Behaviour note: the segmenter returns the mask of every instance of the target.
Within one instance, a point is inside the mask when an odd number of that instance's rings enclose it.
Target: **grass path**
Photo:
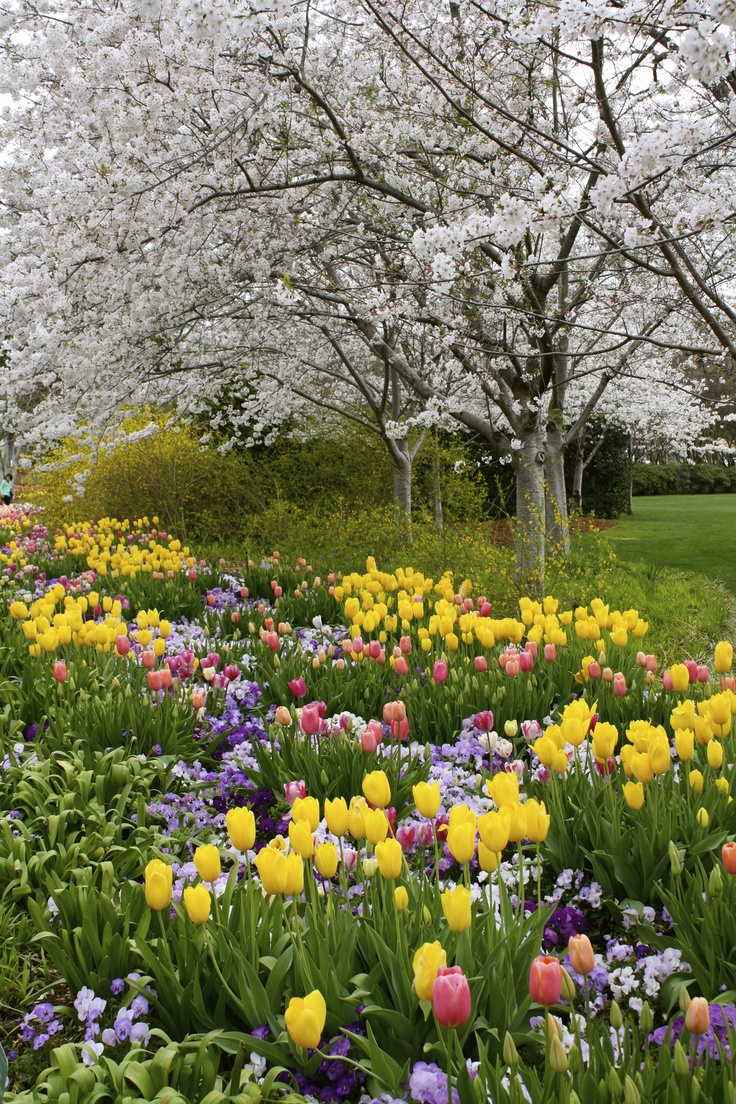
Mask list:
[[[655,566],[669,566],[683,570],[700,572],[724,584],[736,594],[736,495],[703,495],[699,496],[658,496],[634,498],[634,512],[632,516],[622,518],[607,533],[620,560],[642,561]]]

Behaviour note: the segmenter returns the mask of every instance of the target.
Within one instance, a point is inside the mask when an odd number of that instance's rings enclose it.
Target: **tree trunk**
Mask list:
[[[412,539],[412,460],[407,437],[391,440],[389,447],[393,471],[393,489],[394,509],[397,525],[406,530],[406,538],[410,543]]]
[[[547,426],[545,453],[545,471],[546,491],[545,502],[546,536],[555,551],[567,556],[570,551],[570,541],[564,463],[565,450],[563,437],[558,423],[551,419]]]
[[[522,447],[514,453],[514,466],[516,478],[516,511],[517,523],[516,546],[516,579],[534,592],[541,592],[544,580],[545,558],[545,483],[544,476],[545,454],[543,444],[543,431],[536,424],[522,441]]]
[[[585,466],[584,459],[584,436],[581,432],[578,436],[576,444],[576,454],[571,501],[571,513],[582,513],[582,489]]]
[[[436,439],[433,461],[433,470],[432,474],[433,482],[433,510],[435,522],[439,531],[443,530],[443,509],[441,479],[441,468],[439,454]]]
[[[628,513],[633,515],[633,442],[631,434],[629,432],[629,447],[628,451],[629,461],[628,483],[629,493]]]

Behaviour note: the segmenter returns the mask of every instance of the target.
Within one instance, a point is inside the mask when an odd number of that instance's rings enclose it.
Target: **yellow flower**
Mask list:
[[[371,804],[377,808],[382,809],[389,805],[391,798],[391,793],[389,781],[384,771],[380,770],[376,770],[365,775],[362,784],[362,788],[364,796]]]
[[[714,655],[716,673],[724,674],[729,671],[733,663],[733,659],[734,651],[732,645],[726,641],[721,641],[716,645]]]
[[[412,791],[415,804],[419,813],[423,816],[430,818],[434,818],[437,814],[441,803],[439,781],[429,784],[425,782],[421,782],[414,786]]]
[[[702,773],[698,770],[691,770],[689,778],[689,783],[691,788],[696,794],[701,794],[704,786],[704,778]]]
[[[398,886],[394,892],[394,901],[397,912],[404,912],[408,907],[409,903],[408,890],[403,886]]]
[[[673,709],[670,716],[670,724],[673,730],[693,728],[695,721],[695,703],[690,699],[686,699]]]
[[[675,748],[678,756],[684,762],[690,761],[693,757],[694,753],[694,732],[689,729],[678,729],[675,734]]]
[[[295,1044],[306,1049],[313,1049],[319,1046],[326,1019],[327,1012],[325,999],[319,990],[314,990],[304,998],[292,997],[286,1010],[284,1018],[286,1027],[289,1035]]]
[[[505,806],[510,806],[518,805],[519,799],[519,782],[516,772],[499,772],[485,782],[489,794],[499,809]]]
[[[397,878],[401,872],[403,855],[401,846],[396,839],[390,838],[377,843],[375,853],[379,869],[383,877],[390,881]]]
[[[591,745],[592,752],[597,761],[604,764],[613,754],[618,741],[618,731],[616,727],[609,723],[599,722],[594,729]]]
[[[478,818],[478,830],[483,845],[492,852],[499,853],[507,846],[509,839],[510,817],[508,808],[499,812],[491,811]]]
[[[350,813],[346,802],[344,798],[340,797],[332,800],[326,799],[324,805],[325,817],[329,831],[339,837],[343,837],[348,830],[350,822]]]
[[[325,878],[330,879],[335,875],[338,863],[338,853],[335,845],[329,842],[325,842],[316,847],[315,858],[315,865],[318,872]]]
[[[253,847],[255,841],[256,831],[254,812],[245,806],[229,809],[226,815],[226,827],[231,844],[240,852],[244,853]]]
[[[170,906],[172,895],[172,867],[154,858],[147,865],[145,869],[145,896],[147,905],[158,912]]]
[[[526,816],[526,835],[532,843],[541,843],[546,839],[551,819],[543,801],[540,805],[535,799],[531,798],[526,802],[524,809]]]
[[[214,845],[209,844],[198,847],[194,853],[193,860],[199,875],[203,882],[214,882],[219,878],[221,870],[221,864],[219,851]]]
[[[315,797],[295,798],[292,807],[292,821],[306,820],[309,824],[311,831],[315,833],[320,823],[319,803]]]
[[[714,770],[720,769],[722,765],[724,756],[723,744],[714,740],[708,743],[707,748],[708,765]]]
[[[644,783],[651,781],[653,774],[651,762],[648,753],[643,752],[634,755],[631,761],[631,768],[634,775],[639,782]]]
[[[671,761],[670,744],[666,738],[657,736],[652,742],[649,749],[649,758],[652,770],[654,774],[661,775],[665,774],[669,769]]]
[[[302,858],[307,859],[311,858],[313,851],[313,840],[311,827],[309,821],[302,819],[297,821],[292,820],[288,829],[291,846]]]
[[[414,981],[415,992],[420,1000],[431,1001],[434,982],[437,977],[439,968],[446,966],[446,954],[439,941],[431,943],[424,943],[416,952],[413,959]]]
[[[474,853],[476,829],[474,823],[464,822],[449,826],[447,834],[447,846],[455,860],[461,864],[469,863]]]
[[[287,882],[287,872],[286,859],[282,851],[274,847],[268,846],[261,849],[255,859],[255,863],[264,890],[269,896],[285,893]]]
[[[626,802],[629,807],[635,810],[640,810],[644,803],[644,788],[641,782],[633,782],[629,781],[624,784],[623,791],[624,797]]]
[[[516,806],[509,809],[510,818],[509,823],[509,842],[518,843],[522,841],[527,835],[527,819],[525,806]]]
[[[704,828],[708,826],[710,818],[708,813],[705,808],[700,808],[696,815],[696,819],[699,825]]]
[[[441,900],[443,912],[450,928],[454,932],[463,932],[471,926],[471,893],[464,885],[457,885],[452,891],[447,889],[443,892]]]
[[[363,814],[363,821],[366,838],[374,846],[386,839],[389,827],[388,819],[382,809],[366,809]]]
[[[478,844],[478,858],[481,869],[490,874],[498,868],[499,861],[499,857],[497,853],[489,849],[481,840]]]
[[[16,600],[11,603],[9,607],[9,611],[13,619],[18,620],[23,620],[28,617],[28,608],[24,602]]]
[[[304,886],[304,863],[302,858],[297,852],[292,851],[284,858],[286,873],[286,883],[284,892],[292,897],[302,893]]]
[[[190,920],[196,924],[203,924],[209,919],[211,903],[210,893],[202,883],[197,885],[185,888],[183,894],[183,902]]]
[[[367,810],[364,799],[354,797],[351,801],[349,811],[349,832],[357,842],[365,837],[365,828],[364,815]]]
[[[547,767],[552,767],[557,756],[559,750],[554,740],[547,736],[536,738],[532,746],[535,753],[542,764]]]

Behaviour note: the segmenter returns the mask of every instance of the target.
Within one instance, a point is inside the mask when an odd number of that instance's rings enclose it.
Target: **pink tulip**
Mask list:
[[[593,661],[589,664],[588,671],[589,677],[593,679],[599,679],[602,673],[600,665],[597,661]]]
[[[148,672],[147,678],[149,689],[153,692],[160,691],[163,687],[163,672],[160,670],[153,670]]]
[[[341,649],[344,654],[352,654],[353,650],[353,645],[351,639],[344,639],[341,644]]]
[[[190,568],[188,572],[188,577],[191,582],[195,581],[197,577],[197,572],[195,568]]]
[[[232,663],[226,665],[224,668],[223,673],[228,681],[231,682],[237,680],[240,675],[240,667],[236,664]]]
[[[671,691],[673,688],[673,682],[670,673],[666,670],[663,675],[662,680],[663,684],[663,688],[667,691]]]
[[[219,665],[220,661],[220,657],[218,653],[210,653],[202,662],[202,667],[211,667],[216,669]]]
[[[684,664],[688,671],[689,680],[690,684],[694,683],[697,679],[697,670],[698,670],[696,662],[691,659],[685,659]]]
[[[479,603],[479,612],[481,617],[486,617],[490,616],[492,609],[491,605],[486,599],[481,599]]]
[[[446,682],[448,675],[448,664],[443,660],[437,660],[434,665],[432,674],[433,680],[436,684],[443,684]]]
[[[518,675],[520,667],[520,656],[514,656],[516,657],[508,656],[505,668],[505,672],[508,678],[514,678]]]
[[[213,689],[225,689],[228,684],[228,680],[224,672],[216,672],[213,677],[211,682]]]
[[[196,710],[198,710],[204,707],[206,700],[206,692],[202,689],[193,689],[191,696],[192,707]]]
[[[352,642],[352,649],[354,653],[359,654],[363,652],[364,646],[364,642],[360,636],[356,636]]]
[[[518,665],[522,671],[528,673],[532,671],[534,664],[534,657],[531,652],[525,650],[518,656]],[[508,665],[507,663],[507,675],[509,674]]]
[[[478,673],[483,673],[487,671],[488,664],[486,658],[483,656],[477,656],[474,660],[474,664],[475,668]]]
[[[544,658],[546,662],[551,663],[556,661],[557,657],[556,646],[553,644],[545,644],[544,649]]]
[[[130,650],[130,641],[127,635],[121,635],[116,636],[115,644],[117,652],[121,656],[127,655]]]
[[[697,670],[697,681],[701,683],[706,683],[709,681],[710,675],[707,665],[698,665]]]
[[[402,654],[406,656],[410,654],[412,650],[412,642],[410,637],[406,636],[401,636],[399,643],[399,647]]]
[[[299,677],[288,682],[288,687],[296,698],[301,698],[305,696],[307,692],[307,685],[305,680],[303,677]]]
[[[376,720],[368,721],[368,723],[361,734],[361,747],[364,753],[369,754],[373,753],[382,741],[383,731],[380,722]]]
[[[646,667],[646,655],[642,651],[638,651],[636,657],[636,662],[638,666],[642,667]]]
[[[247,599],[249,596],[249,592],[248,587],[242,586],[239,591],[241,599]]]
[[[279,647],[280,639],[277,632],[268,632],[266,636],[265,642],[271,651],[277,651]]]
[[[377,640],[371,640],[368,645],[368,653],[372,659],[376,660],[380,654],[382,650],[380,642]]]
[[[469,1019],[471,1014],[471,996],[468,981],[462,969],[458,966],[452,967],[440,967],[432,988],[432,997],[435,1016],[439,1024],[446,1027],[459,1027]]]
[[[315,735],[321,731],[321,719],[317,702],[305,705],[302,709],[300,723],[302,729],[307,736]]]
[[[284,792],[285,798],[290,808],[292,807],[294,802],[297,798],[302,799],[306,798],[306,783],[302,780],[288,782],[284,784]]]
[[[524,651],[532,655],[535,660],[538,655],[538,646],[536,641],[528,641],[525,647]]]
[[[409,669],[407,661],[404,656],[401,656],[395,661],[394,668],[397,674],[401,676],[405,676],[408,673]]]
[[[613,670],[609,667],[605,667],[602,672],[602,677],[604,682],[609,683],[613,682],[614,675]]]
[[[625,696],[627,689],[626,679],[622,672],[616,672],[614,676],[613,683],[614,695],[621,697]]]
[[[416,841],[419,846],[424,847],[431,847],[433,840],[433,833],[432,824],[428,821],[424,821],[418,825],[416,831]]]
[[[560,964],[557,958],[549,956],[539,956],[532,961],[529,982],[529,989],[532,1000],[539,1005],[550,1006],[556,1004],[560,999],[561,993],[562,977]]]
[[[397,740],[402,741],[408,737],[409,729],[409,721],[407,717],[404,717],[401,721],[391,721],[391,733],[393,738]]]
[[[488,732],[493,729],[494,721],[494,715],[489,709],[481,712],[476,713],[473,718],[473,727],[482,732]]]
[[[53,677],[57,683],[63,683],[67,680],[68,672],[66,663],[62,660],[58,660],[54,663],[52,673],[53,673]]]
[[[381,649],[376,657],[376,663],[379,665],[384,665],[386,661],[386,653],[384,649]]]
[[[146,669],[151,670],[155,667],[156,658],[153,652],[148,650],[141,653],[141,663]]]
[[[469,597],[464,600],[463,605],[463,609],[468,612],[473,609],[474,603],[472,598]]]
[[[400,844],[404,852],[410,852],[414,846],[416,838],[417,825],[401,825],[396,830],[396,839]]]

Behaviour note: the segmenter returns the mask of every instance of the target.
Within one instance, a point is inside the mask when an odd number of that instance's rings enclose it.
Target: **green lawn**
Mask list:
[[[736,594],[736,495],[704,495],[700,496],[666,496],[634,497],[634,515],[622,518],[605,534],[611,541],[618,557],[623,560],[641,561],[657,566],[665,565],[683,570],[701,572],[713,579],[719,580]]]

